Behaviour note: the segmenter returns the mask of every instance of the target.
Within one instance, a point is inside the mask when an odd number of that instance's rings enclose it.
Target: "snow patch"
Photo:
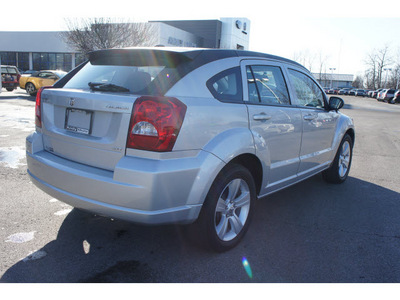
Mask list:
[[[34,235],[36,231],[32,231],[34,232],[27,232],[17,233],[9,236],[5,242],[20,243],[24,243],[34,239]]]
[[[55,213],[54,214],[58,216],[60,216],[68,214],[73,210],[71,209],[65,209],[60,211],[59,211]]]
[[[25,148],[21,147],[0,147],[0,162],[1,164],[5,164],[7,167],[15,169],[19,167],[19,166],[23,166],[27,164],[25,163],[21,163],[20,161],[25,158],[26,154]]]
[[[19,129],[26,132],[33,132],[35,129],[34,111],[35,107],[24,107],[8,103],[1,103],[1,107],[0,124],[1,127],[7,127],[15,129]]]

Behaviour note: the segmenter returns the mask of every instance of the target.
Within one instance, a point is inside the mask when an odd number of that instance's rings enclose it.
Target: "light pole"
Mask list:
[[[329,68],[331,71],[331,83],[330,87],[332,90],[333,86],[333,71],[337,69],[335,68]]]
[[[385,68],[382,70],[386,71],[385,82],[384,88],[386,88],[387,83],[388,71],[392,71],[392,69],[390,68]]]

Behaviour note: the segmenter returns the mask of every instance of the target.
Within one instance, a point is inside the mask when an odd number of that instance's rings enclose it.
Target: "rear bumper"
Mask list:
[[[90,211],[102,215],[134,222],[146,224],[190,223],[196,220],[199,214],[206,194],[212,182],[208,169],[220,166],[222,162],[212,154],[200,150],[196,156],[176,159],[158,160],[126,156],[121,159],[113,172],[92,167],[64,159],[43,150],[42,134],[36,132],[26,138],[28,172],[33,183],[48,194],[74,207]]]
[[[19,85],[19,83],[17,82],[2,82],[2,87],[5,88],[12,88],[16,89]]]

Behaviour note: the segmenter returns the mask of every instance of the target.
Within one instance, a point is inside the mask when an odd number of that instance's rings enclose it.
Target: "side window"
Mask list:
[[[247,66],[246,73],[247,73],[247,77],[249,96],[249,101],[253,103],[257,103],[273,105],[290,105],[290,100],[289,95],[285,81],[282,72],[280,68],[275,66],[270,66],[257,65],[253,66]]]
[[[240,69],[239,67],[235,67],[224,71],[214,76],[208,80],[206,84],[208,88],[215,98],[222,101],[237,102],[243,102],[243,96]]]
[[[300,105],[310,107],[320,108],[324,108],[324,98],[322,90],[318,87],[316,83],[308,76],[300,72],[290,69],[289,72],[291,81],[295,89],[298,100]]]
[[[38,74],[38,77],[43,78],[48,78],[51,74],[46,72],[42,72]]]

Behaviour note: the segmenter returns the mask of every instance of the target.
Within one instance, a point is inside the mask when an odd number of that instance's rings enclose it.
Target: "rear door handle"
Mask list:
[[[317,115],[309,114],[310,115],[305,115],[303,118],[303,119],[308,121],[315,120],[317,117]]]
[[[272,118],[273,117],[264,113],[262,113],[260,114],[253,115],[253,119],[257,121],[263,121],[268,120]]]

